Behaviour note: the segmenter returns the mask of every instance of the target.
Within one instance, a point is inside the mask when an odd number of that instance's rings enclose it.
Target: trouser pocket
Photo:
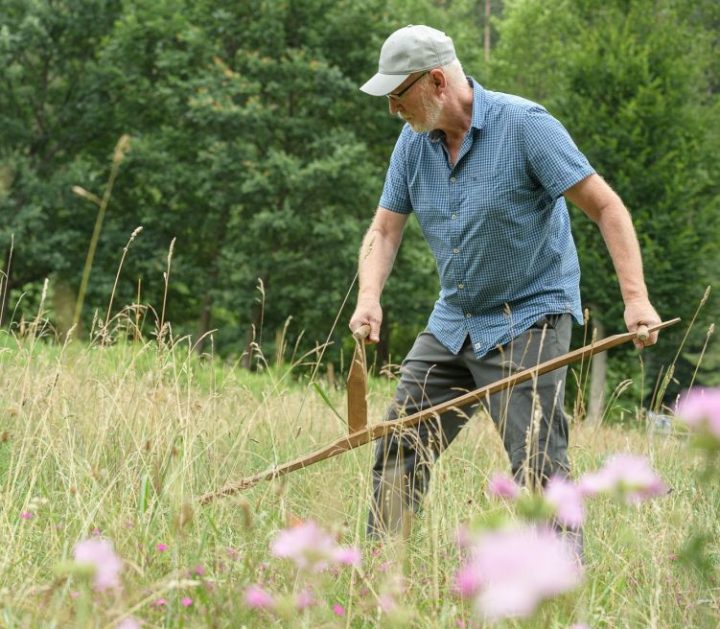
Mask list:
[[[542,329],[546,327],[553,329],[555,329],[559,321],[564,317],[570,315],[562,314],[550,314],[540,317],[531,327],[533,328]]]

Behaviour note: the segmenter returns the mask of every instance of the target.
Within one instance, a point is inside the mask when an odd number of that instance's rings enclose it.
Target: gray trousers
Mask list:
[[[385,419],[396,419],[453,399],[471,390],[485,386],[511,374],[566,353],[569,348],[572,322],[569,314],[544,316],[530,328],[507,344],[478,359],[474,355],[471,342],[468,338],[458,355],[451,354],[428,330],[419,335],[401,367],[401,379]],[[516,481],[538,490],[553,475],[568,475],[568,425],[563,408],[567,368],[562,368],[489,397],[484,404],[499,431]],[[428,420],[415,427],[390,435],[378,441],[373,469],[373,494],[368,523],[368,535],[399,532],[413,512],[417,511],[428,488],[432,464],[457,435],[477,406],[444,413],[437,419]]]

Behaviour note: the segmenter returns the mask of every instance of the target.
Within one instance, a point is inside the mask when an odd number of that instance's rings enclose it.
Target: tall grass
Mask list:
[[[383,626],[452,627],[472,624],[472,610],[453,593],[453,575],[460,560],[454,536],[459,526],[479,514],[508,509],[485,498],[488,475],[509,465],[489,418],[477,416],[435,466],[432,487],[409,538],[378,548],[363,540],[370,485],[371,447],[361,449],[204,507],[197,506],[196,497],[227,482],[309,451],[341,435],[347,429],[327,407],[325,399],[342,409],[344,391],[323,386],[323,394],[291,377],[293,366],[278,362],[257,375],[235,366],[196,357],[188,343],[159,348],[157,343],[117,343],[111,346],[45,343],[32,335],[22,338],[0,336],[0,502],[0,624],[7,626],[113,626],[129,614],[154,626]],[[715,627],[720,606],[717,583],[681,561],[690,530],[709,531],[711,562],[718,558],[720,488],[700,486],[697,480],[703,461],[688,450],[684,435],[654,436],[640,423],[625,429],[574,425],[570,455],[577,473],[596,468],[606,454],[628,451],[647,455],[673,491],[668,496],[632,509],[601,499],[591,504],[586,531],[586,578],[580,592],[546,605],[532,621],[506,621],[506,626],[565,627],[580,621],[592,627]],[[279,529],[298,519],[312,518],[364,551],[363,569],[340,573],[323,584],[320,603],[304,612],[267,613],[247,609],[241,594],[246,585],[260,581],[277,592],[293,592],[303,587],[292,568],[268,555],[268,542]],[[82,577],[62,571],[76,541],[94,536],[108,537],[125,563],[122,592],[98,594],[83,586]],[[381,418],[393,384],[385,378],[373,380],[368,403],[371,417]],[[378,594],[396,588],[402,588],[402,615],[386,616],[378,609]],[[331,610],[337,602],[346,610],[342,618]],[[179,603],[184,596],[193,599],[190,608]]]
[[[88,285],[93,262],[106,212],[112,195],[112,191],[122,162],[130,147],[130,137],[124,133],[119,139],[114,150],[109,178],[101,198],[79,186],[73,186],[72,190],[78,196],[90,201],[98,207],[98,211],[83,269],[82,277],[76,301],[73,319],[73,327],[77,328],[80,323],[85,296]]]

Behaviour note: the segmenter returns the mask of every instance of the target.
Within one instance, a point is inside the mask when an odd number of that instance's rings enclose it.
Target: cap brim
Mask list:
[[[360,87],[361,91],[374,96],[384,96],[395,90],[399,86],[401,85],[410,74],[392,75],[377,73],[373,77]]]

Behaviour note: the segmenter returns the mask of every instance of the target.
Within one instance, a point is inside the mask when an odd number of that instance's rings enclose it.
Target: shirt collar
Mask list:
[[[475,80],[469,76],[467,78],[469,84],[473,89],[473,108],[471,120],[471,128],[480,130],[485,126],[485,122],[487,110],[487,99],[486,92],[482,86]],[[428,133],[428,139],[432,142],[440,142],[444,137],[444,132],[440,130],[434,130]]]
[[[473,102],[473,110],[471,122],[471,127],[479,130],[484,128],[488,106],[487,105],[487,97],[485,89],[475,80],[471,77],[468,77],[468,81],[473,88],[474,95]]]

